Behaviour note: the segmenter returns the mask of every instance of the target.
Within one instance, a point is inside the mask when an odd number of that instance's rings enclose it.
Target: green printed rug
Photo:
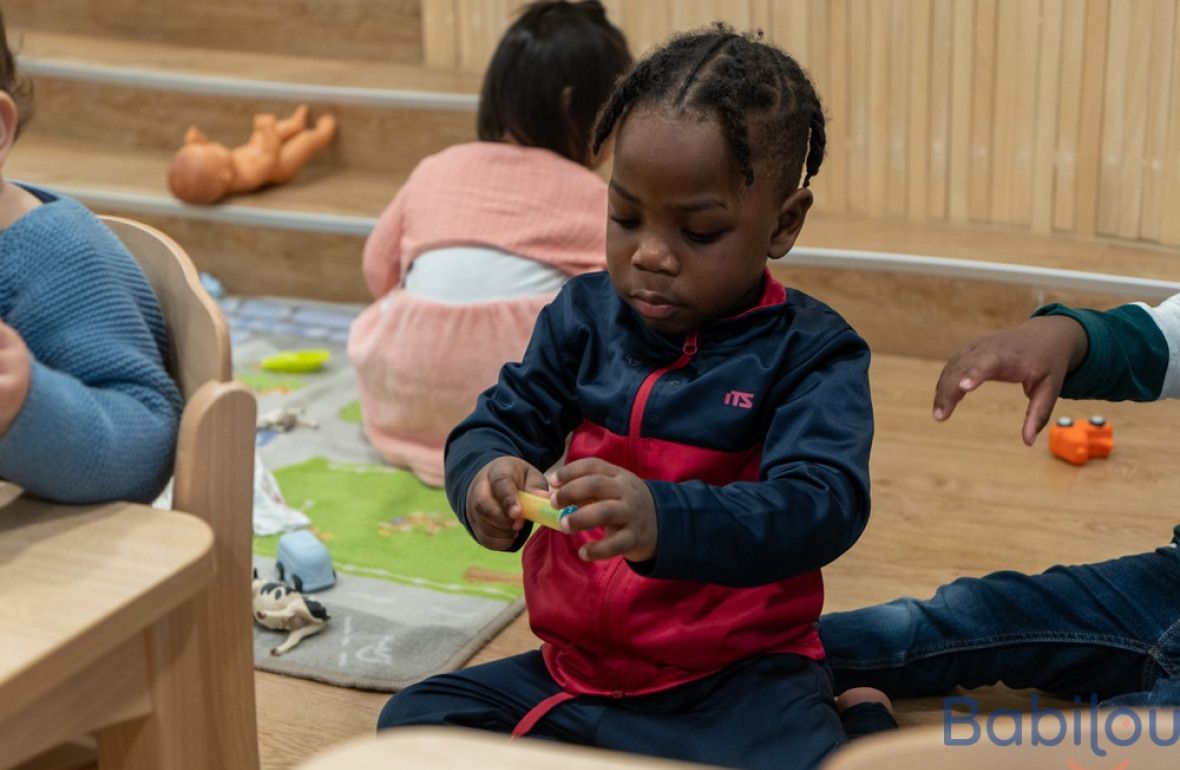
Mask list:
[[[355,377],[347,361],[342,335],[300,339],[293,328],[307,318],[331,331],[335,306],[268,300],[249,300],[250,306],[224,305],[233,334],[236,377],[256,391],[260,416],[282,409],[296,409],[312,427],[298,427],[286,433],[259,430],[258,455],[275,477],[287,505],[306,514],[314,532],[328,548],[338,578],[335,586],[313,595],[332,616],[325,629],[279,657],[270,653],[287,635],[255,624],[255,663],[259,669],[347,686],[393,691],[431,675],[458,668],[523,610],[520,555],[492,552],[477,545],[454,516],[442,490],[422,484],[411,473],[388,466],[372,451],[361,429]],[[287,375],[264,372],[257,365],[268,354],[303,347],[326,347],[333,356],[322,372]],[[260,577],[273,580],[278,536],[254,537],[254,565]]]
[[[459,668],[522,610],[519,555],[492,552],[477,545],[457,521],[441,490],[422,485],[411,473],[383,466],[337,462],[319,456],[274,472],[288,504],[305,512],[313,522],[313,531],[328,548],[338,577],[335,587],[314,595],[332,616],[324,632],[306,639],[281,657],[269,654],[286,636],[255,625],[255,660],[260,669],[347,686],[393,691],[427,676]],[[271,576],[279,536],[255,537],[255,566],[261,576]]]
[[[438,592],[513,602],[521,597],[519,555],[492,551],[478,546],[458,521],[441,490],[421,484],[410,472],[390,467],[336,462],[319,457],[274,471],[288,505],[304,512],[313,521],[313,531],[329,548],[337,573],[375,578]],[[279,536],[255,538],[255,553],[274,557]]]

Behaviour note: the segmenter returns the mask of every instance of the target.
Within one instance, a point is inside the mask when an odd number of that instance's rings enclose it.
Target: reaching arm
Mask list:
[[[1153,308],[1139,303],[1102,311],[1069,308],[1059,304],[1045,306],[1019,327],[979,338],[951,357],[942,371],[936,387],[933,414],[937,421],[949,419],[960,399],[987,381],[1020,383],[1029,399],[1022,430],[1023,442],[1032,445],[1038,432],[1048,423],[1057,397],[1117,400],[1148,400],[1180,396],[1180,294]]]
[[[468,517],[468,496],[477,474],[498,457],[518,457],[533,468],[543,470],[558,460],[564,451],[565,437],[575,425],[574,374],[577,362],[569,352],[576,349],[576,341],[571,341],[562,322],[562,316],[569,306],[565,290],[542,311],[521,362],[507,364],[501,370],[498,383],[479,396],[474,412],[454,429],[448,438],[445,451],[445,483],[447,495],[453,509],[470,532],[475,535]],[[511,550],[522,546],[532,528],[527,524],[520,530]]]
[[[1062,396],[1068,398],[1147,401],[1180,396],[1180,295],[1175,295],[1154,308],[1142,303],[1124,305],[1105,311],[1075,309],[1056,304],[1038,310],[1037,316],[1064,316],[1074,319],[1084,328],[1088,341],[1088,351],[1085,357],[1063,382]]]

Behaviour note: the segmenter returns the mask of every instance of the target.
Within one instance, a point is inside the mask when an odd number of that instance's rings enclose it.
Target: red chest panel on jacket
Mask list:
[[[582,544],[602,537],[600,530],[567,535],[547,529],[535,534],[524,550],[526,592],[533,632],[546,642],[544,654],[550,672],[566,691],[583,694],[631,695],[657,691],[705,676],[751,655],[769,652],[790,652],[821,660],[824,654],[813,625],[823,606],[822,578],[819,570],[784,581],[749,589],[694,582],[647,578],[637,574],[621,559],[585,563],[576,554]],[[760,446],[730,454],[656,439],[621,436],[585,422],[573,434],[566,461],[592,456],[630,469],[645,479],[677,482],[696,479],[714,484],[759,478]]]

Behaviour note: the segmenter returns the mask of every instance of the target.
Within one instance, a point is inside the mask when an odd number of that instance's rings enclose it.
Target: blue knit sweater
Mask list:
[[[45,204],[24,215],[0,233],[0,317],[23,337],[32,357],[28,398],[8,433],[0,441],[0,477],[19,484],[30,494],[64,502],[82,503],[120,499],[150,501],[170,477],[182,400],[165,367],[167,338],[162,315],[153,292],[137,264],[114,234],[77,201],[25,186]]]

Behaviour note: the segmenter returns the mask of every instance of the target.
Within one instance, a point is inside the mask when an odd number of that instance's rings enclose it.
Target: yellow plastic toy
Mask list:
[[[1052,453],[1059,458],[1076,465],[1083,465],[1091,458],[1107,458],[1114,448],[1113,427],[1101,416],[1094,416],[1083,422],[1075,422],[1071,417],[1059,417],[1050,428],[1049,447]]]
[[[517,496],[523,512],[523,517],[540,525],[561,531],[560,523],[562,519],[575,511],[578,506],[568,506],[560,510],[556,509],[551,505],[547,496],[522,491],[518,491]]]
[[[309,373],[319,371],[330,360],[331,354],[328,349],[308,349],[281,352],[263,358],[259,365],[266,371],[282,373]]]

